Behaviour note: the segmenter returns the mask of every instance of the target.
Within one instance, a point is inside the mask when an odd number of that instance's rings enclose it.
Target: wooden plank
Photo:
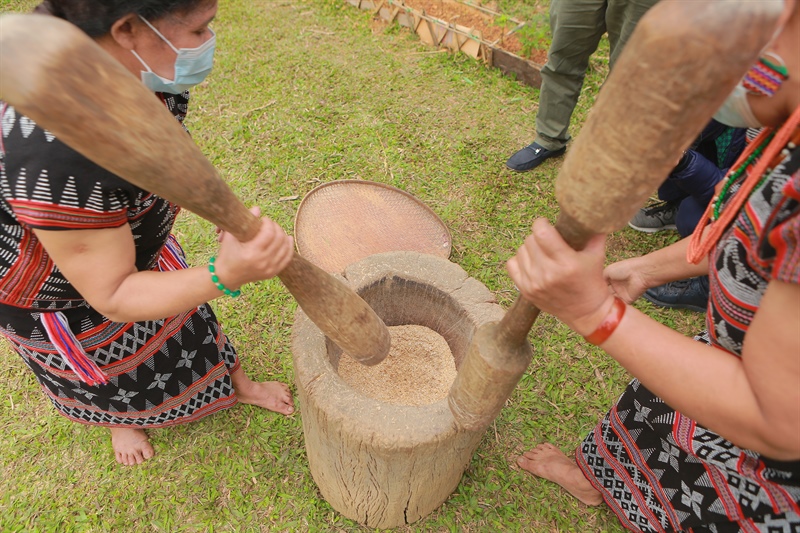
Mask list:
[[[499,48],[493,48],[491,64],[505,73],[516,75],[517,79],[529,85],[537,88],[541,86],[541,74],[535,63],[524,59]]]
[[[476,59],[480,59],[481,46],[480,37],[474,38],[470,37],[466,37],[466,41],[462,44],[460,49],[462,53],[464,53]]]
[[[435,40],[434,33],[434,29],[430,21],[426,17],[421,17],[422,19],[416,30],[422,42],[431,46],[438,44]]]
[[[413,31],[416,29],[417,23],[413,14],[409,12],[400,12],[397,17],[397,21],[399,25],[409,28]]]

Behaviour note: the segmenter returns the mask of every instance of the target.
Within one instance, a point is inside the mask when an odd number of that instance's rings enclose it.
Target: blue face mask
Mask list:
[[[216,34],[211,30],[212,37],[197,48],[184,48],[178,49],[168,40],[151,24],[145,19],[140,17],[164,42],[168,44],[177,55],[174,67],[175,71],[174,80],[168,80],[157,75],[152,70],[135,51],[131,50],[134,55],[147,70],[141,72],[141,79],[145,86],[155,92],[163,92],[171,94],[179,94],[202,82],[212,70]]]

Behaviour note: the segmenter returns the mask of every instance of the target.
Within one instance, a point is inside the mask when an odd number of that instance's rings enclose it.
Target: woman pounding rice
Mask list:
[[[292,240],[275,222],[263,217],[258,235],[246,244],[223,232],[216,260],[212,257],[208,267],[187,268],[182,251],[170,232],[179,207],[132,185],[87,160],[3,102],[0,153],[0,330],[31,369],[58,412],[76,422],[109,427],[116,460],[125,465],[139,464],[155,454],[144,430],[190,422],[242,401],[284,414],[293,413],[293,401],[287,385],[277,382],[253,382],[244,374],[236,353],[206,302],[223,294],[236,295],[241,284],[273,277],[292,261]],[[66,19],[81,29],[153,91],[180,123],[185,117],[189,95],[187,89],[201,82],[211,69],[216,36],[209,26],[217,11],[217,0],[48,0],[35,11]]]
[[[800,12],[796,0],[786,0],[781,20],[786,23],[769,48],[771,58],[782,58],[786,66],[763,60],[754,68],[778,81],[771,87],[747,87],[753,72],[722,109],[745,111],[735,125],[766,126],[734,166],[692,237],[648,255],[611,264],[604,271],[604,236],[595,237],[582,252],[574,252],[544,219],[536,220],[531,234],[508,264],[509,273],[525,298],[605,350],[635,377],[613,407],[578,447],[574,461],[551,444],[542,444],[518,458],[521,468],[557,483],[588,505],[608,504],[626,528],[637,531],[800,532],[800,142]],[[627,305],[651,286],[709,273],[711,294],[707,311],[707,333],[694,342]]]

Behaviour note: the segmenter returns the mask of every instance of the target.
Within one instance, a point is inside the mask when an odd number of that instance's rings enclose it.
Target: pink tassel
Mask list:
[[[68,366],[72,369],[81,381],[91,386],[108,383],[108,378],[102,371],[89,357],[70,329],[66,318],[62,312],[47,312],[41,314],[41,319],[45,329],[51,341]]]

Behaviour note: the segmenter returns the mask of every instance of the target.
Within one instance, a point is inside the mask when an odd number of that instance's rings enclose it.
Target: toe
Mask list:
[[[527,460],[533,460],[536,454],[536,450],[534,447],[534,449],[524,452],[521,458]]]
[[[289,398],[283,401],[280,405],[280,412],[287,415],[292,414],[294,411],[294,407],[290,396]]]

